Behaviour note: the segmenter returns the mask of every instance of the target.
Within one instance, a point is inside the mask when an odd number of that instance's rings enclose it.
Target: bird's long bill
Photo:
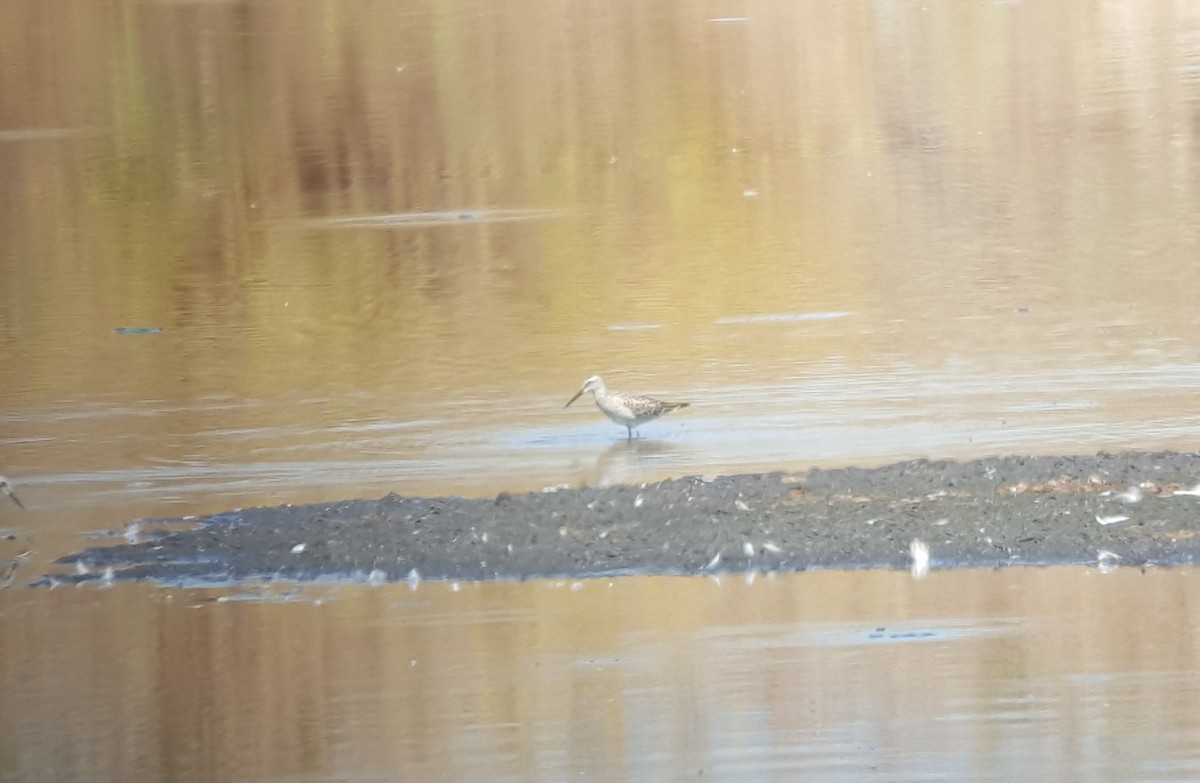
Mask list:
[[[582,388],[565,404],[564,408],[568,407],[574,402],[581,397],[584,392]]]
[[[23,510],[25,510],[25,507],[15,493],[9,490],[5,492],[17,505],[17,506]]]

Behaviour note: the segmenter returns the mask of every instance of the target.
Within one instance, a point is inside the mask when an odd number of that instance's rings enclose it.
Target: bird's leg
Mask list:
[[[627,440],[631,440],[633,435],[633,429],[629,425],[625,425],[627,426]]]

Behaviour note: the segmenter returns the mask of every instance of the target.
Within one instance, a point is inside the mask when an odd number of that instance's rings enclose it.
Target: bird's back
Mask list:
[[[688,405],[690,403],[666,402],[649,397],[619,393],[607,394],[599,407],[613,419],[615,414],[628,422],[642,422],[651,420]]]

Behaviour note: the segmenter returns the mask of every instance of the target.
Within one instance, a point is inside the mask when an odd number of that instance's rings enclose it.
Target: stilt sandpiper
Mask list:
[[[18,507],[24,510],[24,505],[13,491],[10,482],[4,477],[0,475],[0,493],[7,495],[16,503]]]
[[[691,403],[681,402],[667,402],[644,396],[637,396],[619,392],[609,392],[601,376],[591,376],[585,380],[581,388],[564,407],[568,407],[586,393],[591,393],[598,408],[613,422],[626,427],[628,435],[628,439],[632,439],[634,430],[639,426],[680,408],[686,407]]]

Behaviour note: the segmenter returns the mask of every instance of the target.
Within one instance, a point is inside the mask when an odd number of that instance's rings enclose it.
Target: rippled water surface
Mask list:
[[[7,0],[0,11],[0,463],[28,510],[0,502],[0,574],[19,554],[18,586],[94,536],[136,518],[204,514],[242,506],[401,494],[487,494],[568,484],[648,481],[667,476],[1016,453],[1074,453],[1135,448],[1194,450],[1200,439],[1197,259],[1200,253],[1200,10],[1169,2],[793,3],[505,3]],[[331,600],[226,602],[142,585],[105,591],[0,591],[2,671],[0,773],[5,779],[89,777],[94,764],[147,779],[391,779],[397,770],[446,779],[517,779],[690,777],[783,778],[802,768],[821,779],[1016,776],[1040,759],[1089,779],[1184,779],[1198,775],[1182,709],[1192,672],[1183,571],[1113,580],[1153,599],[1140,634],[1090,627],[1073,641],[1103,662],[1027,670],[1043,616],[1020,600],[998,611],[984,600],[937,616],[897,610],[883,574],[845,574],[837,589],[858,597],[818,628],[797,628],[782,586],[710,593],[707,582],[590,583],[578,594],[523,584],[405,589],[329,588]],[[588,405],[562,406],[592,373],[616,388],[692,402],[631,441]],[[676,589],[693,622],[685,628],[617,612],[619,644],[588,641],[615,608],[590,594],[664,602]],[[444,618],[420,636],[448,667],[420,692],[395,651],[407,622]],[[950,574],[922,595],[1035,591],[1050,574]],[[810,640],[862,633],[874,617],[942,628],[931,643],[826,645]],[[1102,617],[1116,588],[1055,570],[1087,617]],[[565,637],[562,660],[523,635],[549,626]],[[494,601],[505,622],[479,622],[464,593]],[[724,644],[749,646],[760,672],[747,680]],[[570,623],[537,608],[543,594],[570,601]],[[944,649],[978,665],[955,672],[929,664]],[[573,656],[621,654],[621,664],[572,665]],[[313,655],[284,674],[276,665],[285,652]],[[848,697],[843,677],[883,677]],[[498,657],[507,665],[491,679],[475,669]],[[789,655],[816,667],[793,681]],[[1106,723],[1104,704],[1120,706],[1125,723]],[[249,738],[266,737],[273,754],[260,757]],[[884,677],[895,663],[925,677]]]
[[[403,492],[480,494],[571,483],[936,456],[1193,446],[1200,434],[1196,329],[1198,15],[1173,4],[1002,3],[901,6],[751,3],[730,9],[653,4],[456,6],[258,2],[43,5],[19,0],[0,10],[5,55],[0,115],[1,470],[20,479],[39,508],[168,503],[181,512],[241,504]],[[644,428],[651,445],[614,446],[621,433],[586,405],[561,409],[583,378],[599,372],[618,388],[691,401],[691,408]]]
[[[663,577],[509,583],[428,583],[377,587],[248,585],[233,591],[166,590],[147,585],[9,593],[3,620],[24,630],[1,636],[0,777],[6,780],[46,779],[375,781],[401,779],[483,781],[716,779],[721,780],[1195,780],[1199,748],[1195,569],[1097,571],[1060,568],[935,572],[922,582],[900,572],[826,572],[785,576]]]

